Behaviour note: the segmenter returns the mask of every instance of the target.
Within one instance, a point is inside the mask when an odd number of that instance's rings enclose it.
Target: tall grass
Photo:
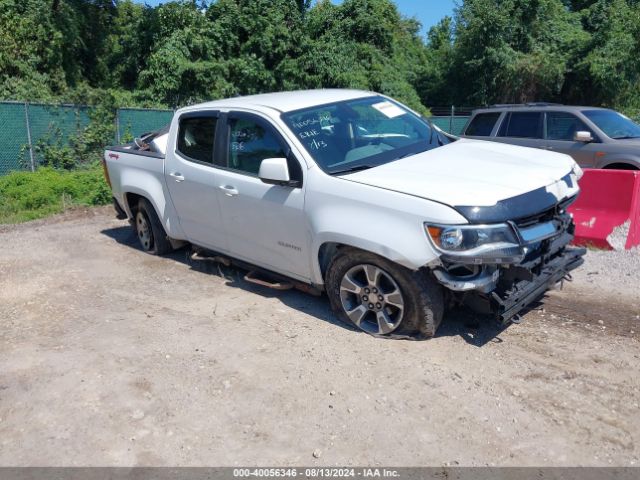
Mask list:
[[[13,172],[5,176],[0,177],[0,224],[7,223],[17,223],[44,217],[52,214],[59,213],[70,207],[83,205],[87,206],[107,204],[111,199],[111,192],[103,177],[102,168],[96,164],[89,167],[72,170],[61,170],[48,167],[43,167],[34,172]]]

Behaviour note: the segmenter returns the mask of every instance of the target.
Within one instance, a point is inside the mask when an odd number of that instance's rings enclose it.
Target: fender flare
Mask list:
[[[617,164],[627,164],[636,168],[640,170],[640,157],[627,155],[615,155],[610,156],[605,156],[602,161],[598,164],[597,168],[606,168],[610,165]]]
[[[128,179],[129,175],[123,175],[121,180],[124,208],[130,219],[133,216],[128,201],[128,194],[134,194],[143,197],[151,203],[157,214],[168,236],[177,240],[185,240],[185,236],[177,219],[178,218],[165,186],[156,178],[152,175],[145,175],[141,182],[141,176],[138,171],[135,177],[135,182]]]
[[[437,252],[433,251],[429,257],[418,263],[414,260],[410,259],[397,250],[375,241],[360,237],[337,232],[325,232],[316,235],[311,249],[312,255],[311,275],[313,284],[318,285],[324,285],[324,275],[329,262],[333,255],[328,259],[324,260],[325,265],[323,265],[323,259],[320,258],[324,247],[329,244],[339,245],[337,246],[356,248],[379,256],[412,270],[416,270],[424,266],[425,264],[438,258]]]

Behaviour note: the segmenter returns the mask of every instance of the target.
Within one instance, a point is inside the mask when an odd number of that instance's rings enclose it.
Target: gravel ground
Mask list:
[[[633,298],[640,296],[640,249],[635,248],[629,251],[622,250],[618,251],[611,251],[589,250],[586,259],[586,266],[576,271],[574,276],[578,281],[587,283],[604,289],[610,294],[617,296]]]
[[[628,466],[640,463],[640,420],[638,258],[635,254],[589,252],[585,266],[576,272],[574,281],[551,293],[524,316],[524,323],[501,330],[486,321],[475,327],[468,312],[449,312],[436,338],[423,342],[378,340],[335,321],[326,300],[294,291],[276,292],[242,282],[239,272],[191,262],[184,250],[160,259],[140,252],[125,222],[115,220],[109,207],[74,212],[43,221],[0,229],[0,465],[150,465],[375,465]]]

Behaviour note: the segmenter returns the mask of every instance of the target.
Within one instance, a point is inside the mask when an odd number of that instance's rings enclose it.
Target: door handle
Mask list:
[[[226,185],[223,185],[219,186],[219,189],[223,191],[226,196],[234,196],[238,195],[238,191],[234,186]]]
[[[176,182],[181,182],[185,180],[184,176],[180,175],[182,174],[178,172],[171,172],[170,175],[171,176],[174,178]]]

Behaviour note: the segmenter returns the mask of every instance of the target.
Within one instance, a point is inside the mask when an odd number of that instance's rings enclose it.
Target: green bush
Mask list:
[[[90,167],[71,171],[61,170],[45,167],[38,169],[35,173],[27,172],[14,172],[0,178],[0,223],[15,223],[44,217],[55,213],[59,213],[70,207],[83,205],[87,206],[108,204],[111,199],[111,192],[104,178],[101,166],[95,165]]]

